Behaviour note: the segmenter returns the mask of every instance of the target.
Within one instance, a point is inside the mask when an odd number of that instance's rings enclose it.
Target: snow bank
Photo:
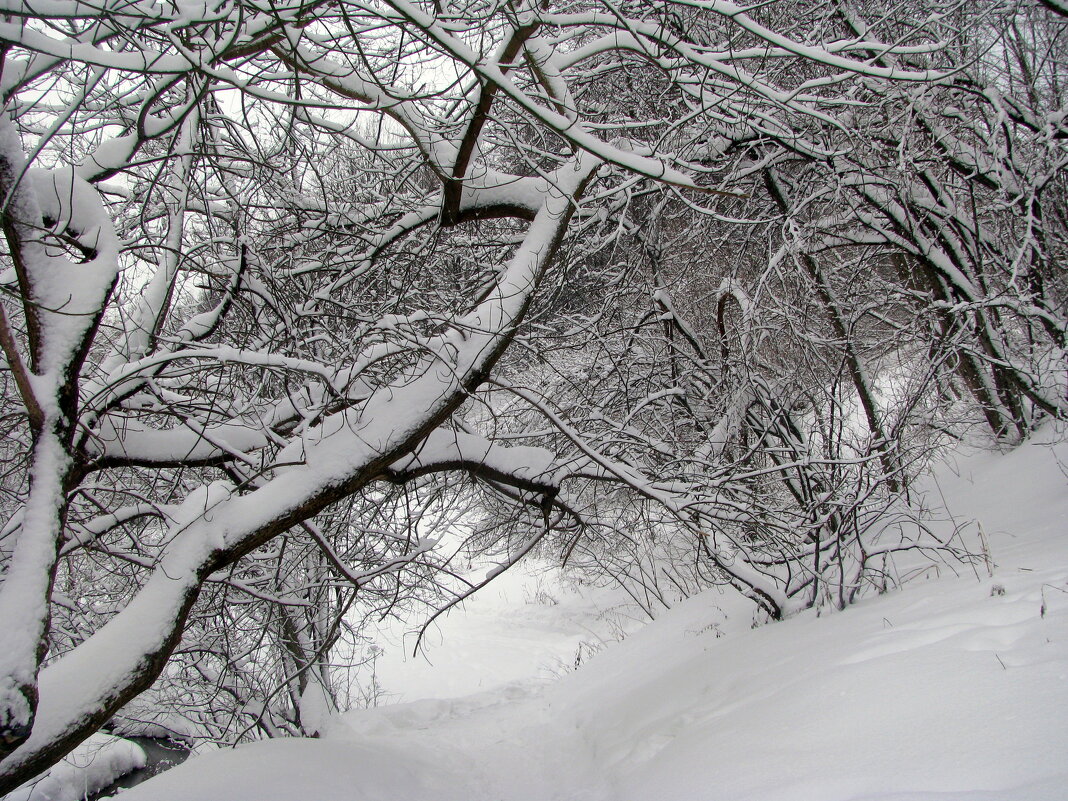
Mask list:
[[[449,775],[449,766],[429,764],[415,754],[373,743],[364,744],[345,741],[292,739],[259,742],[231,751],[215,751],[193,758],[179,766],[121,794],[122,801],[137,799],[169,799],[227,801],[234,799],[255,799],[259,801],[358,801],[436,798],[435,784],[446,780],[450,786],[458,783],[459,777]]]
[[[990,544],[994,570],[945,567],[893,594],[868,599],[842,613],[803,616],[751,630],[752,608],[712,591],[691,599],[550,685],[515,682],[462,698],[434,698],[347,714],[321,740],[277,741],[198,758],[123,795],[126,801],[228,801],[400,799],[546,801],[553,799],[600,801],[702,801],[706,799],[782,801],[1061,801],[1068,786],[1068,545],[1063,523],[1068,517],[1068,448],[1036,441],[1005,456],[971,455],[940,471],[930,482],[930,500],[944,497],[960,518],[978,519]],[[545,627],[525,628],[517,615],[508,635],[545,642]],[[446,672],[463,672],[462,658],[441,663]]]
[[[146,755],[142,748],[133,742],[97,732],[82,744],[62,762],[55,766],[47,773],[6,796],[2,801],[79,801],[109,785],[119,778],[134,770],[146,766]]]
[[[606,798],[859,801],[951,798],[1015,801],[1064,799],[1068,777],[1068,573],[1068,543],[1063,526],[1068,517],[1068,449],[1034,442],[1004,457],[982,454],[959,462],[959,476],[947,469],[931,482],[931,497],[944,495],[959,515],[978,517],[991,543],[995,575],[970,574],[911,584],[898,593],[867,600],[842,613],[817,618],[814,613],[752,631],[737,631],[739,620],[718,619],[705,597],[690,601],[603,656],[559,691],[560,701],[573,712],[611,780]]]

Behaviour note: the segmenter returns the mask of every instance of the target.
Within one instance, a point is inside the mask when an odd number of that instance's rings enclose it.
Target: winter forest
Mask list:
[[[811,624],[813,634],[858,620],[880,595],[909,597],[911,577],[957,576],[986,604],[1013,595],[984,526],[948,518],[925,484],[948,452],[1019,461],[1012,482],[991,485],[990,494],[1052,482],[1047,519],[1055,522],[1068,497],[1067,450],[1051,468],[1020,454],[1056,453],[1068,418],[1068,3],[1065,0],[0,0],[0,793],[12,798],[83,798],[33,793],[36,779],[105,731],[111,735],[178,735],[209,748],[326,735],[329,721],[374,699],[359,670],[377,651],[373,624],[391,618],[425,632],[531,559],[565,573],[578,585],[612,589],[645,619],[657,619],[688,599],[723,598],[745,636],[780,636],[770,662],[807,645],[784,633]],[[1034,566],[1060,570],[1018,591],[1042,593],[1027,624],[1047,626],[1046,726],[1067,709],[1068,563],[1063,545]],[[557,791],[559,798],[659,798],[655,793]],[[1061,798],[1065,779],[1035,794],[962,795],[969,798]],[[385,783],[382,793],[337,798],[423,798]],[[784,798],[830,798],[783,786]],[[708,791],[677,800],[744,797]]]

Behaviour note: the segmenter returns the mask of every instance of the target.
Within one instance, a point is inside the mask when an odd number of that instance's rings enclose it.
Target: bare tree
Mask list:
[[[867,543],[870,519],[891,503],[902,468],[886,413],[865,390],[869,365],[818,238],[863,249],[873,242],[925,264],[944,295],[928,299],[957,352],[973,358],[994,386],[981,401],[1019,429],[1030,418],[1012,405],[1022,396],[1046,414],[1063,411],[1044,383],[1052,350],[1038,342],[1021,362],[1022,318],[1055,339],[1060,288],[1001,301],[1018,262],[1037,280],[1054,272],[1041,260],[1064,244],[1055,211],[1043,211],[1044,233],[993,285],[955,281],[958,244],[968,234],[985,260],[990,238],[975,229],[973,204],[931,210],[923,174],[909,175],[901,199],[870,177],[884,168],[839,145],[889,108],[898,114],[912,90],[942,93],[959,65],[945,59],[951,14],[866,15],[839,3],[804,10],[789,2],[742,9],[729,3],[371,2],[203,5],[64,1],[6,7],[0,26],[0,192],[6,256],[0,282],[3,450],[0,613],[0,793],[41,772],[151,686],[159,699],[185,680],[231,699],[191,715],[224,740],[245,729],[315,732],[314,708],[331,702],[330,653],[353,603],[382,607],[430,589],[449,569],[428,532],[400,510],[449,494],[441,475],[466,475],[494,497],[516,502],[507,566],[553,530],[565,538],[623,531],[629,519],[688,533],[718,579],[731,583],[776,617],[814,601],[830,578],[845,599],[881,552]],[[794,294],[815,285],[821,331],[831,327],[844,368],[812,371],[795,385],[756,362],[813,342],[813,331],[774,351],[744,281],[716,285],[719,341],[714,347],[678,305],[665,245],[641,227],[657,217],[645,208],[662,191],[696,214],[739,218],[752,236],[770,216],[804,227],[765,264]],[[825,414],[842,395],[821,387],[843,371],[861,396],[870,434],[854,452],[819,455],[845,428]],[[1059,123],[1034,121],[1054,73],[1027,68],[1036,98],[1008,114],[1016,125],[1051,133],[1049,172],[1061,177]],[[926,140],[955,154],[951,172],[987,174],[971,133],[927,133]],[[791,176],[795,158],[822,176],[812,193],[764,192],[770,176]],[[582,368],[587,385],[552,398],[529,380]],[[806,211],[849,192],[860,199],[827,231]],[[908,118],[907,136],[954,116],[943,106],[935,119]]]

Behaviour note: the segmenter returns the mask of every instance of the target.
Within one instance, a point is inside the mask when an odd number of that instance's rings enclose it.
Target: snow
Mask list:
[[[118,240],[110,217],[97,190],[69,169],[46,170],[30,169],[25,176],[40,211],[34,219],[46,218],[56,221],[55,230],[75,236],[80,244],[95,251],[95,255],[83,263],[71,262],[63,253],[43,239],[23,243],[23,257],[34,300],[40,305],[39,320],[42,340],[39,373],[55,375],[53,382],[66,370],[97,320],[119,272]],[[44,398],[51,396],[42,392]]]
[[[299,700],[300,719],[305,731],[312,733],[319,733],[328,727],[333,708],[332,704],[324,688],[317,678],[313,674]]]
[[[555,456],[551,451],[538,447],[501,445],[478,435],[460,431],[439,429],[432,432],[415,451],[392,465],[391,469],[399,472],[416,471],[439,464],[465,462],[479,465],[481,470],[519,486],[525,483],[556,486],[552,480],[553,464]]]
[[[601,649],[620,635],[641,625],[639,617],[618,591],[564,584],[542,564],[534,560],[521,562],[494,579],[491,584],[433,623],[423,636],[421,649],[413,654],[418,634],[402,621],[384,621],[373,636],[382,651],[374,666],[375,680],[388,703],[427,699],[445,700],[479,693],[514,692],[523,687],[550,682],[568,671],[577,659]],[[475,576],[484,571],[476,567]]]
[[[113,783],[117,779],[146,764],[146,755],[142,748],[133,742],[97,732],[80,745],[62,762],[53,767],[47,774],[32,781],[5,797],[4,801],[78,801]]]
[[[1068,543],[1062,522],[1068,518],[1068,448],[1047,432],[1009,454],[960,453],[927,481],[927,502],[946,504],[977,544],[979,527],[990,547],[991,573],[982,561],[974,566],[941,564],[893,593],[866,599],[842,613],[808,613],[752,629],[752,607],[740,598],[712,590],[689,599],[572,669],[558,661],[555,675],[543,665],[570,651],[604,599],[567,591],[532,572],[515,574],[506,590],[492,588],[440,623],[441,642],[428,650],[433,667],[387,658],[379,664],[379,679],[401,702],[336,717],[320,740],[272,741],[199,757],[124,794],[126,801],[349,799],[508,799],[512,801],[668,799],[871,801],[1037,801],[1063,799],[1068,775]]]

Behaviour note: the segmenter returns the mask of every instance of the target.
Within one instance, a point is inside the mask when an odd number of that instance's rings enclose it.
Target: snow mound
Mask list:
[[[144,750],[134,742],[98,732],[80,745],[62,762],[53,767],[50,771],[6,796],[3,801],[80,801],[113,783],[117,779],[147,764]]]

